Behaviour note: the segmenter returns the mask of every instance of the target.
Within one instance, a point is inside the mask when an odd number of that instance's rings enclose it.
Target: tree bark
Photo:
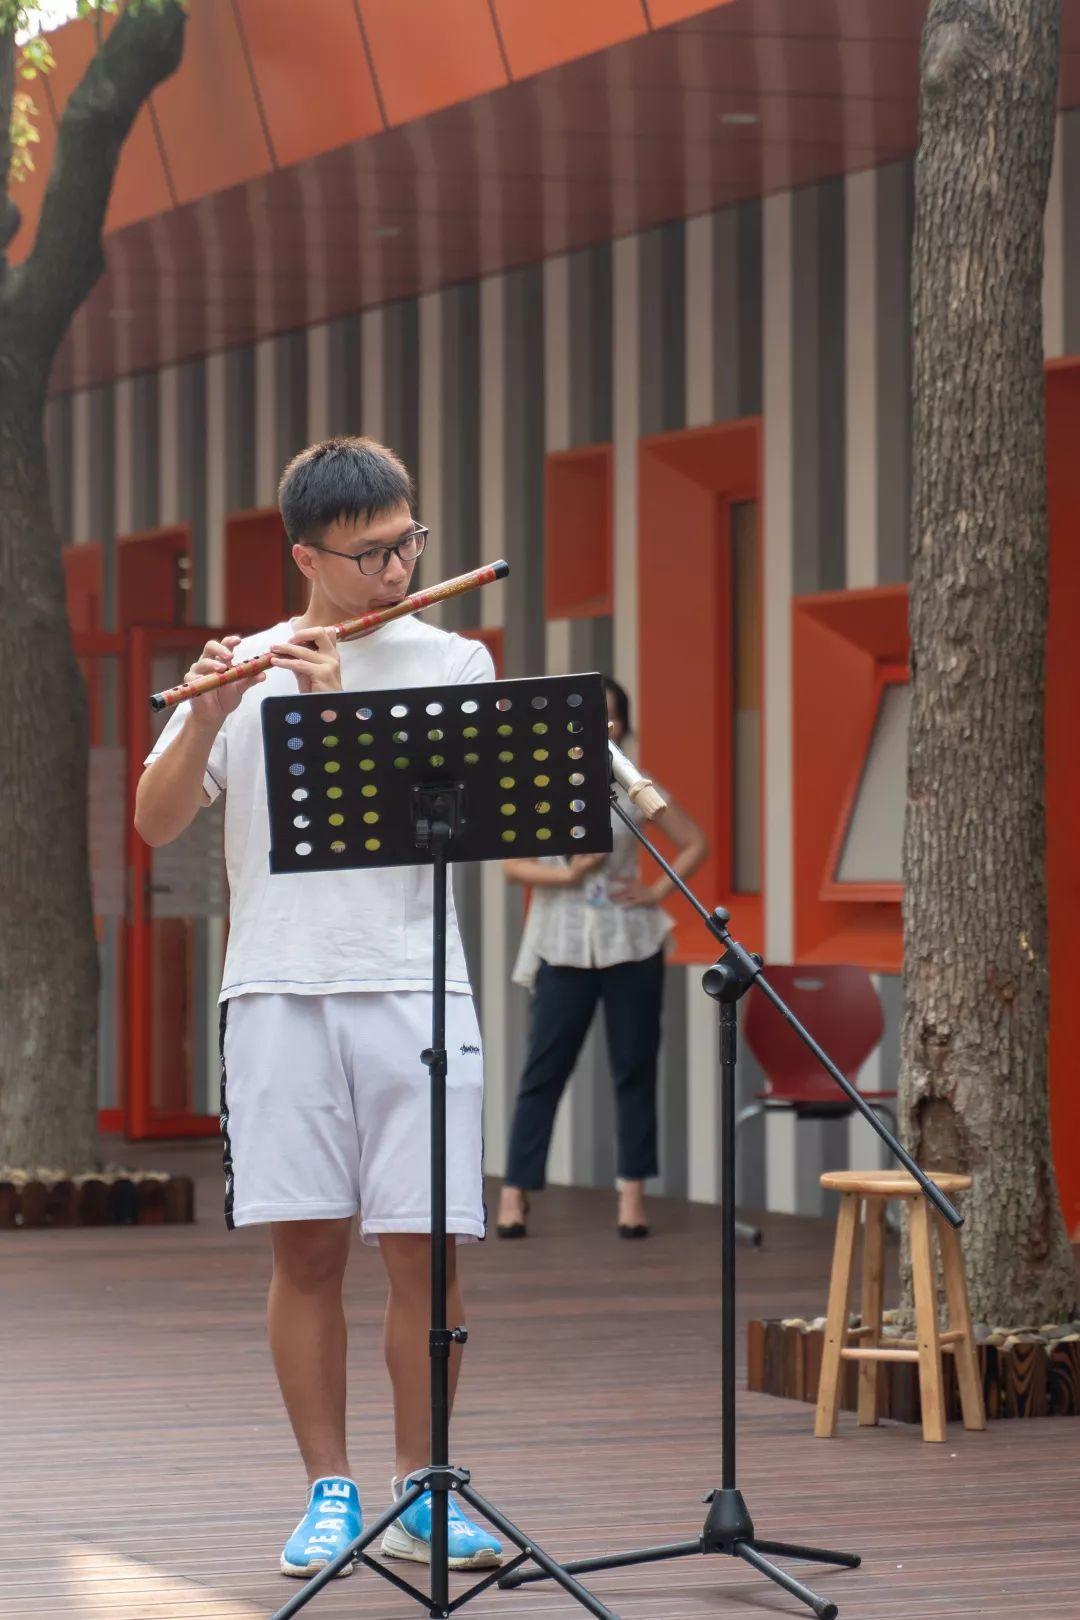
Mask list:
[[[0,807],[0,1164],[80,1170],[93,1164],[96,1148],[98,966],[90,894],[86,825],[88,733],[85,690],[69,636],[60,540],[52,520],[43,429],[45,399],[50,366],[72,316],[103,269],[102,227],[122,143],[147,95],[180,63],[185,17],[178,0],[145,2],[119,19],[70,97],[61,124],[34,247],[26,262],[9,270],[0,263]],[[6,81],[0,53],[0,99]],[[7,126],[10,99],[0,116]],[[6,169],[0,201],[6,200]]]
[[[922,1166],[971,1172],[964,1241],[975,1318],[994,1323],[1041,1323],[1071,1316],[1077,1294],[1075,1269],[1061,1215],[1050,1148],[1047,1057],[1048,985],[1045,868],[1043,712],[1048,538],[1041,303],[1044,211],[1052,154],[1059,53],[1058,0],[932,0],[923,35],[913,278],[914,396],[913,573],[911,591],[912,698],[904,853],[904,1009],[900,1110],[907,1143]]]
[[[44,401],[43,377],[20,377],[21,410],[0,409],[0,802],[0,1083],[0,1163],[28,1168],[42,1166],[83,1170],[95,1162],[98,968],[90,895],[86,831],[87,723],[85,690],[68,634],[60,548],[51,521],[41,420]],[[4,393],[13,378],[5,363]]]

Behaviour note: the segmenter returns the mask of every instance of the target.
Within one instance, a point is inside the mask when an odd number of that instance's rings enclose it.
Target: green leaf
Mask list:
[[[10,180],[17,182],[24,180],[34,167],[29,147],[41,140],[36,125],[37,107],[32,96],[17,90],[12,97],[10,132],[11,147]],[[55,62],[48,33],[37,32],[22,40],[18,48],[17,74],[20,80],[29,82],[53,69]],[[0,33],[21,35],[32,26],[41,8],[21,0],[0,0]],[[77,18],[118,14],[121,9],[121,0],[76,0]],[[134,11],[145,5],[159,11],[168,3],[178,3],[186,10],[188,0],[128,0],[128,8]]]
[[[33,118],[37,110],[32,99],[26,92],[16,91],[13,96],[10,135],[12,152],[9,172],[11,181],[23,182],[34,169],[34,162],[30,150],[31,146],[40,142],[40,135]]]
[[[56,64],[48,38],[43,35],[39,35],[25,42],[20,53],[20,62],[34,71],[46,72]]]

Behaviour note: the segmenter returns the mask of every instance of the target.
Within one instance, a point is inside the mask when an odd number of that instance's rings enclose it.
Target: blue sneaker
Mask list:
[[[455,1569],[494,1567],[502,1563],[502,1545],[494,1536],[469,1519],[462,1510],[454,1493],[448,1498],[448,1565]],[[381,1548],[382,1556],[429,1564],[431,1559],[431,1492],[425,1492],[384,1533]],[[395,1496],[400,1496],[406,1486],[395,1480],[392,1486]]]
[[[351,1479],[340,1477],[323,1477],[314,1482],[309,1491],[307,1511],[283,1549],[280,1564],[282,1574],[303,1578],[313,1576],[362,1532],[362,1513],[358,1487]],[[339,1573],[340,1577],[350,1575],[354,1566],[350,1562]]]

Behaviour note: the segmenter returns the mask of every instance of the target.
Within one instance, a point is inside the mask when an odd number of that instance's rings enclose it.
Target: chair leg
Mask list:
[[[864,1240],[862,1263],[861,1314],[862,1327],[872,1329],[860,1337],[859,1348],[879,1347],[881,1338],[884,1279],[884,1238],[886,1205],[884,1199],[869,1198],[865,1201]],[[859,1363],[857,1414],[859,1425],[871,1426],[877,1425],[879,1412],[879,1391],[882,1368],[880,1362],[868,1360]]]
[[[941,1250],[950,1329],[963,1331],[965,1337],[953,1342],[964,1427],[970,1430],[983,1430],[986,1426],[984,1398],[976,1348],[974,1344],[962,1250],[959,1233],[939,1216],[935,1215],[934,1221]]]
[[[763,1240],[763,1233],[761,1229],[746,1222],[736,1220],[736,1236],[739,1241],[753,1247],[760,1247]],[[741,1110],[736,1117],[734,1131],[734,1139],[737,1146],[739,1133],[743,1125],[766,1112],[765,1105],[759,1101],[748,1105]]]
[[[833,1437],[836,1428],[843,1363],[840,1355],[846,1337],[860,1202],[859,1195],[852,1193],[841,1194],[828,1298],[827,1313],[814,1432],[817,1438]]]
[[[943,1376],[938,1324],[934,1263],[930,1235],[930,1225],[927,1202],[920,1194],[910,1201],[910,1240],[915,1306],[923,1435],[925,1441],[945,1441],[945,1409]]]

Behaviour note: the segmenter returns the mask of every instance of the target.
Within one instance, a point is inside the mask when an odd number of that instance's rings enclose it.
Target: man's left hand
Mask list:
[[[341,672],[337,638],[331,630],[323,628],[301,630],[288,642],[271,647],[273,667],[291,670],[296,676],[301,693],[341,691]]]

